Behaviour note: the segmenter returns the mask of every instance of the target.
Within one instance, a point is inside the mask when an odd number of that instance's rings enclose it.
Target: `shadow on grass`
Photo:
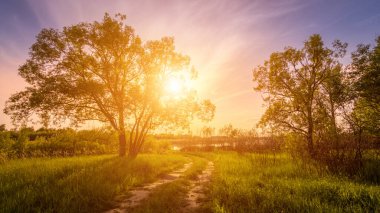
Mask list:
[[[360,169],[358,177],[358,181],[362,182],[376,185],[380,185],[380,159],[366,159],[363,163],[363,168]]]

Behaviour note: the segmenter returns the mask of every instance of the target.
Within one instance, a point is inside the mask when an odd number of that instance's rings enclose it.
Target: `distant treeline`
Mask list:
[[[95,130],[86,130],[76,131],[72,129],[40,129],[35,131],[31,128],[24,128],[18,131],[0,131],[0,152],[3,158],[40,157],[65,156],[100,154],[115,152],[117,148],[117,137],[113,132],[101,129]]]
[[[43,128],[36,130],[32,128],[23,128],[19,130],[5,130],[4,125],[0,130],[0,160],[2,161],[6,159],[17,158],[40,157],[62,157],[82,155],[93,155],[117,153],[118,147],[118,136],[116,132],[107,128],[101,129],[86,130],[62,129],[45,129]],[[170,145],[161,140],[158,140],[148,135],[145,146],[141,150],[145,152],[163,152],[166,150],[170,149]]]
[[[283,138],[276,137],[258,136],[251,136],[240,135],[233,137],[222,136],[200,137],[197,136],[193,137],[188,137],[165,139],[172,143],[174,147],[180,150],[185,151],[204,151],[225,150],[243,152],[268,153],[279,152],[284,151],[284,142]]]
[[[249,135],[245,134],[240,129],[240,133],[233,137],[223,136],[216,136],[204,137],[183,135],[185,136],[168,136],[164,135],[154,136],[157,138],[168,141],[180,150],[190,150],[194,151],[209,150],[232,150],[240,152],[270,153],[277,152],[287,152],[291,153],[301,150],[296,150],[295,144],[298,140],[296,134],[290,133],[279,135],[267,136]],[[363,151],[370,150],[378,150],[380,155],[380,137],[368,135],[363,140],[365,143],[361,147]],[[346,143],[339,148],[344,151],[353,150],[357,148],[354,138],[349,135],[342,135]],[[325,149],[333,149],[332,148],[325,144]],[[322,147],[318,148],[322,150]]]

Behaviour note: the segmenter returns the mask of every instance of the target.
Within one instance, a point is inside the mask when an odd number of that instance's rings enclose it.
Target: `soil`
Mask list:
[[[107,213],[125,213],[129,209],[139,205],[144,199],[148,198],[153,189],[163,184],[172,182],[182,176],[185,171],[191,167],[192,163],[192,162],[185,164],[182,168],[174,171],[160,178],[160,179],[155,182],[146,185],[141,187],[137,187],[130,191],[131,196],[130,196],[126,199],[122,200],[116,208],[106,211],[104,212]]]
[[[205,191],[205,187],[207,183],[211,180],[211,176],[214,169],[214,165],[213,162],[209,161],[207,166],[205,170],[199,175],[198,175],[197,179],[191,182],[191,188],[188,193],[187,198],[187,206],[185,206],[184,211],[185,212],[191,212],[200,207],[203,202],[204,204],[206,198]]]

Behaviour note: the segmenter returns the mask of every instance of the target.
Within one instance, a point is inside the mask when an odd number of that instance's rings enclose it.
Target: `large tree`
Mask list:
[[[293,131],[304,136],[307,142],[308,151],[311,156],[315,155],[314,144],[315,146],[315,126],[318,122],[319,116],[321,112],[320,103],[322,93],[327,91],[332,97],[326,101],[334,101],[336,89],[331,86],[334,84],[332,77],[340,72],[342,66],[338,59],[343,56],[347,45],[338,41],[334,42],[333,48],[329,48],[324,45],[320,35],[312,35],[304,44],[301,49],[287,47],[284,51],[272,53],[269,59],[253,70],[253,78],[256,84],[254,89],[264,93],[264,99],[268,104],[268,108],[262,118],[260,123],[264,126],[272,126],[278,130]],[[335,105],[331,105],[331,113],[335,112]]]
[[[125,16],[120,14],[113,18],[106,14],[101,22],[83,23],[63,28],[63,30],[49,29],[43,29],[37,36],[37,40],[31,47],[27,61],[19,69],[19,73],[29,85],[25,90],[12,95],[6,104],[5,113],[11,116],[13,122],[27,122],[37,117],[46,123],[68,121],[78,125],[90,119],[108,123],[119,135],[119,155],[123,157],[126,153],[126,141],[129,140],[129,155],[134,158],[139,151],[149,130],[153,129],[159,125],[188,125],[192,117],[196,115],[203,119],[212,119],[215,108],[210,101],[200,101],[192,90],[183,88],[180,95],[172,96],[165,90],[165,86],[170,78],[188,76],[192,74],[189,57],[180,54],[175,51],[173,38],[169,38],[143,43],[131,27],[125,24]]]

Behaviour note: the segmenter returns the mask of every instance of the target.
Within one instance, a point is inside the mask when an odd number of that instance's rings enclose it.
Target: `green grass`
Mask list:
[[[132,161],[125,158],[120,158],[113,156],[98,156],[66,158],[46,159],[34,159],[12,160],[0,165],[0,212],[98,212],[111,207],[112,202],[117,195],[125,193],[133,186],[140,185],[145,182],[150,182],[160,175],[168,172],[183,165],[187,159],[183,156],[171,154],[164,155],[150,154],[142,154]]]
[[[241,155],[234,153],[220,153],[214,154],[215,170],[209,195],[211,199],[210,204],[212,212],[364,212],[376,212],[380,211],[380,186],[361,183],[347,178],[330,175],[326,173],[319,173],[315,170],[309,168],[298,166],[286,155],[277,156],[275,164],[272,157],[255,154],[249,154]]]
[[[134,209],[133,208],[133,212],[142,213],[174,213],[181,212],[181,210],[186,204],[186,199],[187,193],[190,189],[191,186],[190,181],[196,179],[198,175],[204,170],[207,164],[207,160],[193,155],[186,155],[190,157],[193,163],[192,167],[187,170],[181,178],[170,183],[164,184],[156,188],[149,197],[149,198],[141,203],[141,205]]]
[[[205,169],[208,160],[213,160],[215,167],[211,182],[208,187],[208,198],[205,204],[196,212],[380,212],[380,187],[376,181],[365,181],[378,176],[378,165],[375,161],[368,164],[358,177],[351,178],[333,175],[306,164],[297,164],[284,154],[276,156],[275,163],[272,155],[246,154],[239,154],[232,152],[217,152],[215,153],[170,154],[161,155],[157,154],[141,154],[134,161],[109,155],[66,158],[47,159],[42,158],[7,161],[0,165],[0,212],[100,212],[114,207],[113,202],[118,195],[127,194],[131,187],[154,181],[162,175],[180,167],[191,158],[193,165],[181,178],[170,183],[164,184],[154,189],[152,193],[147,200],[143,201],[141,206],[135,208],[133,212],[179,212],[186,203],[186,196],[192,181]]]

